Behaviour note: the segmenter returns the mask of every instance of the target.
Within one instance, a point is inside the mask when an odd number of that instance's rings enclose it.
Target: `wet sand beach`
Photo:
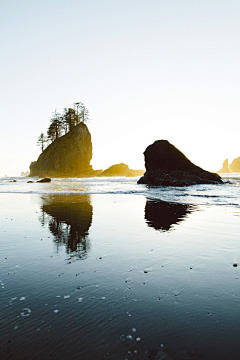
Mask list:
[[[114,359],[238,359],[240,348],[238,338],[240,323],[239,317],[240,293],[240,244],[239,240],[240,226],[240,212],[239,208],[213,206],[178,204],[150,199],[143,195],[103,194],[82,194],[2,194],[0,200],[0,289],[1,313],[0,336],[1,340],[0,359]]]

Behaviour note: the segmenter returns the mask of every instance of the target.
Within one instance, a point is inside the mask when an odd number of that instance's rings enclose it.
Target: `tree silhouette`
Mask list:
[[[90,119],[89,115],[90,115],[89,111],[83,104],[81,107],[80,116],[81,120],[83,123],[87,123]]]
[[[37,146],[41,146],[41,149],[43,153],[45,143],[48,141],[47,138],[44,133],[41,133],[37,141]]]
[[[70,131],[72,130],[75,125],[76,119],[76,117],[75,110],[71,108],[64,108],[63,121],[63,125],[65,129],[65,132]]]
[[[47,142],[52,142],[59,138],[64,133],[72,131],[75,126],[81,123],[86,123],[90,120],[89,115],[89,110],[85,107],[83,103],[79,102],[74,103],[74,108],[64,108],[63,114],[58,114],[55,108],[53,116],[50,120],[50,124],[47,130],[47,138],[42,132],[39,137],[37,143],[38,147],[40,145],[43,153],[44,148],[44,144]]]
[[[51,123],[49,127],[47,132],[48,138],[51,141],[53,141],[61,136],[63,128],[63,122],[61,117],[60,114],[57,113],[55,109],[53,116],[53,117],[50,121]]]

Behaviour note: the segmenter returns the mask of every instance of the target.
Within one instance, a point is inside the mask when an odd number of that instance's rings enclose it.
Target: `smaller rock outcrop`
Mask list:
[[[49,178],[44,178],[42,179],[37,181],[37,183],[46,183],[51,182],[51,179]]]
[[[229,166],[230,172],[240,172],[240,157],[236,158],[235,158]]]
[[[146,171],[143,177],[139,178],[138,184],[160,185],[165,186],[186,186],[198,184],[215,184],[222,183],[221,177],[217,174],[209,172],[195,165],[180,151],[173,145],[166,140],[158,140],[146,148],[144,154]]]
[[[228,158],[223,162],[223,166],[221,170],[220,168],[219,172],[218,170],[217,173],[230,173],[230,171],[228,165]]]
[[[96,175],[99,176],[125,176],[130,177],[139,176],[144,174],[144,171],[142,170],[135,170],[129,169],[129,167],[128,165],[123,163],[119,163],[111,166],[107,169],[102,172],[103,173]]]
[[[28,177],[30,173],[28,172],[30,171],[25,171],[27,172],[21,172],[21,177]]]

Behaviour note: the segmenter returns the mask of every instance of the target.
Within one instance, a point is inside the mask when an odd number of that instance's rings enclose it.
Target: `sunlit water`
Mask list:
[[[240,299],[240,237],[239,174],[230,175],[223,185],[194,186],[186,188],[173,188],[151,187],[136,184],[137,178],[53,179],[51,184],[27,183],[29,178],[2,178],[0,184],[0,304],[1,311],[0,332],[0,359],[129,359],[152,360],[221,359],[239,359]]]
[[[0,178],[0,193],[20,193],[43,194],[128,194],[143,195],[149,198],[172,202],[203,205],[215,205],[240,206],[240,173],[222,174],[224,184],[216,185],[198,185],[187,187],[161,187],[149,186],[137,184],[138,178],[116,177],[69,178],[53,179],[51,183],[37,183],[37,178]],[[34,181],[34,183],[26,183],[30,180]],[[18,182],[11,182],[16,179]]]

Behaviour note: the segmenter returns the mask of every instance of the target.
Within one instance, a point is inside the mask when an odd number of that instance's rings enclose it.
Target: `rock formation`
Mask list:
[[[32,162],[30,166],[30,176],[51,177],[77,177],[94,175],[94,171],[90,163],[92,156],[92,148],[91,135],[86,125],[80,122],[72,131],[57,139],[46,148],[41,154],[36,162]]]
[[[229,166],[230,172],[240,172],[240,157],[236,158],[235,158]]]
[[[228,159],[227,159],[223,162],[223,166],[221,170],[220,168],[219,172],[218,170],[217,173],[229,173],[230,171],[229,170],[228,163]]]
[[[138,184],[160,185],[167,186],[185,186],[199,184],[215,184],[222,183],[221,177],[217,174],[206,171],[195,165],[180,151],[166,140],[158,140],[147,147],[144,153],[146,171],[143,177],[139,178]]]
[[[44,178],[36,182],[39,183],[47,183],[51,182],[51,179],[49,178]]]
[[[29,171],[25,171],[27,172],[21,172],[21,177],[25,177],[29,176]]]
[[[123,163],[119,163],[121,164],[116,164],[103,171],[100,175],[99,173],[98,176],[126,176],[130,177],[139,176],[144,174],[144,171],[142,170],[135,170],[129,169],[129,166]]]

